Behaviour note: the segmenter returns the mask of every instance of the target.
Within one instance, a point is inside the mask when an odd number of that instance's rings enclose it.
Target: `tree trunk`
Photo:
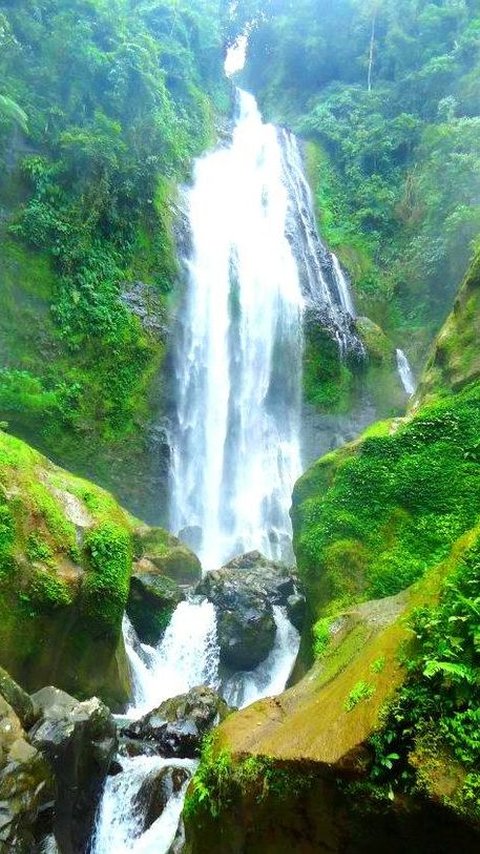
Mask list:
[[[369,56],[368,71],[367,86],[369,93],[372,88],[372,76],[374,56],[375,38],[376,21],[377,15],[377,11],[375,10],[373,15],[372,24],[370,44]]]

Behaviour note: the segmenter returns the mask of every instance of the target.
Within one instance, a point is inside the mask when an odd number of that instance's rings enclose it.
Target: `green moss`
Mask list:
[[[27,537],[26,550],[26,554],[29,560],[35,562],[52,563],[53,553],[48,543],[38,534],[33,532]]]
[[[330,630],[331,620],[327,618],[322,618],[314,624],[312,629],[313,641],[313,652],[315,659],[322,658],[324,655],[327,649],[331,639],[331,635]]]
[[[33,613],[47,614],[56,609],[71,605],[74,598],[73,592],[69,587],[66,582],[56,576],[47,570],[37,569],[32,574],[30,578],[27,595],[29,598]]]
[[[371,684],[361,680],[354,686],[345,701],[344,707],[347,712],[351,712],[358,704],[371,698],[375,691],[375,687]]]
[[[299,482],[295,490],[293,515],[295,547],[300,571],[314,601],[314,613],[319,614],[333,600],[343,603],[395,594],[420,577],[428,567],[440,562],[447,554],[453,542],[474,523],[480,499],[480,482],[477,463],[467,451],[476,443],[480,428],[480,389],[473,386],[455,397],[441,399],[427,406],[409,420],[395,424],[395,431],[388,435],[384,427],[375,434],[370,433],[350,449],[342,450],[315,465]]]
[[[89,532],[85,538],[84,548],[90,562],[91,570],[83,580],[81,604],[82,612],[99,626],[103,632],[117,634],[125,608],[128,596],[130,574],[132,562],[132,541],[130,533],[115,523],[105,522]]]

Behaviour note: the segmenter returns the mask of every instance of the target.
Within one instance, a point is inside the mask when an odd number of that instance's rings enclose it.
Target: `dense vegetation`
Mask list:
[[[298,483],[295,494],[296,552],[301,570],[311,589],[311,601],[319,608],[328,607],[332,613],[356,600],[392,595],[406,588],[423,574],[425,569],[441,561],[461,534],[472,527],[477,518],[480,499],[480,480],[478,474],[479,390],[475,387],[451,399],[447,398],[423,408],[418,416],[404,425],[380,424],[371,429],[359,446],[335,452],[319,461]]]
[[[480,161],[478,140],[480,132],[480,12],[477,0],[342,0],[332,3],[327,0],[272,0],[237,4],[237,27],[251,26],[246,81],[255,88],[268,115],[293,127],[310,141],[307,151],[323,234],[352,273],[359,310],[379,323],[418,358],[448,310],[453,293],[467,266],[472,244],[480,230]]]
[[[480,686],[478,676],[480,665],[480,554],[478,536],[473,545],[465,551],[455,572],[447,577],[439,604],[417,610],[411,622],[416,641],[407,661],[408,676],[405,684],[388,708],[383,731],[373,738],[376,760],[372,773],[374,785],[394,785],[406,792],[417,791],[435,792],[438,778],[444,771],[445,763],[451,763],[463,780],[461,793],[452,798],[451,806],[478,822],[480,818],[480,704]]]
[[[479,820],[480,753],[478,736],[479,646],[480,617],[478,525],[480,453],[478,325],[480,321],[480,255],[476,256],[460,289],[453,311],[441,330],[421,383],[416,408],[405,419],[381,423],[369,428],[359,441],[321,459],[298,481],[294,498],[295,545],[300,571],[307,586],[313,629],[310,641],[314,658],[323,661],[331,648],[332,628],[340,612],[361,600],[396,595],[423,577],[431,599],[412,609],[408,619],[409,640],[396,654],[407,672],[404,684],[383,710],[381,730],[370,739],[375,758],[366,781],[353,785],[349,794],[388,803],[394,792],[417,796],[430,795],[475,823]],[[356,684],[346,702],[349,710],[366,701],[375,693],[371,674]]]
[[[164,356],[165,316],[178,273],[172,233],[172,207],[176,184],[187,176],[192,159],[213,140],[215,112],[229,104],[223,81],[223,44],[220,26],[220,1],[202,0],[193,3],[170,0],[55,0],[51,2],[22,1],[0,3],[0,188],[2,260],[0,264],[0,292],[3,309],[0,324],[0,409],[11,424],[59,458],[78,463],[83,443],[114,442],[133,435],[148,415],[150,386]],[[120,295],[136,279],[151,286],[157,334],[144,327]]]

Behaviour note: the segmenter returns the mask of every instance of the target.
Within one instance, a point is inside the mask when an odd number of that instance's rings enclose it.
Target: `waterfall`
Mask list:
[[[204,684],[214,688],[218,687],[219,650],[216,640],[216,621],[214,605],[207,601],[199,602],[184,601],[178,605],[166,630],[164,637],[156,649],[140,644],[129,621],[125,618],[124,637],[132,674],[134,691],[133,702],[127,712],[129,718],[137,718],[161,704],[164,700],[187,692],[197,686]]]
[[[416,382],[410,365],[406,355],[401,349],[397,349],[396,352],[397,366],[399,375],[406,394],[410,397],[416,392]]]
[[[198,763],[192,760],[166,759],[156,756],[141,756],[133,758],[121,758],[121,771],[107,780],[91,846],[91,854],[165,854],[173,843],[176,835],[188,782]],[[165,768],[185,769],[188,777],[179,790],[172,792],[160,817],[145,831],[145,817],[143,805],[138,799],[138,794],[141,787],[149,777],[154,777]]]
[[[301,391],[302,331],[302,299],[297,266],[285,233],[289,202],[278,131],[271,125],[263,124],[254,97],[240,92],[239,115],[230,146],[211,153],[197,163],[194,183],[187,196],[193,249],[189,264],[188,294],[182,317],[176,361],[177,425],[173,449],[172,526],[175,531],[191,525],[201,529],[200,557],[207,568],[217,567],[236,554],[256,548],[270,558],[281,558],[291,535],[289,511],[293,486],[301,471],[299,438]]]
[[[200,556],[206,568],[218,567],[233,555],[255,548],[274,560],[285,556],[291,536],[289,510],[293,485],[301,472],[300,429],[302,341],[302,316],[306,301],[322,311],[343,352],[354,338],[350,320],[354,312],[348,286],[337,260],[323,247],[317,232],[311,196],[297,143],[293,135],[263,123],[253,96],[240,91],[238,117],[230,146],[216,150],[197,162],[193,184],[186,195],[192,242],[185,304],[180,317],[177,350],[175,356],[176,426],[173,443],[171,528],[177,532],[193,527],[201,531]]]
[[[188,274],[184,303],[179,316],[174,359],[176,411],[172,440],[171,527],[176,532],[193,528],[199,539],[199,553],[206,570],[218,567],[237,554],[257,549],[271,559],[291,558],[291,528],[289,512],[294,483],[301,474],[300,428],[304,311],[313,309],[338,342],[341,354],[359,345],[353,330],[354,309],[347,280],[337,259],[323,246],[316,228],[313,204],[296,138],[262,121],[254,97],[239,91],[239,108],[231,142],[196,161],[193,184],[186,194],[192,249],[185,263]],[[179,604],[157,649],[140,643],[127,617],[124,621],[124,638],[135,692],[127,716],[137,718],[167,699],[203,683],[219,689],[230,702],[243,706],[259,698],[283,691],[298,650],[299,636],[282,609],[275,605],[276,640],[269,657],[254,671],[221,678],[214,605],[192,599]],[[165,853],[171,850],[187,785],[172,793],[160,818],[145,831],[144,813],[136,798],[145,779],[167,767],[180,767],[177,760],[142,756],[120,759],[121,772],[107,780],[97,818],[92,854]],[[192,763],[180,765],[191,774]]]

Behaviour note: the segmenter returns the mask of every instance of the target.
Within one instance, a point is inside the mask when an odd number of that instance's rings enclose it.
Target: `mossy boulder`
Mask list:
[[[143,558],[149,561],[164,575],[169,577],[181,585],[194,585],[201,577],[201,565],[197,556],[181,541],[161,528],[143,526],[136,529],[135,534],[135,553],[138,558]]]
[[[31,692],[52,683],[81,699],[97,695],[115,710],[123,708],[131,695],[130,676],[122,635],[122,620],[128,596],[134,551],[142,558],[142,542],[153,557],[178,568],[180,551],[187,565],[196,564],[196,558],[164,531],[142,527],[104,490],[59,468],[23,442],[0,431],[0,662],[24,689]]]
[[[149,560],[144,558],[134,564],[127,604],[127,613],[138,637],[143,644],[156,645],[162,637],[165,630],[177,605],[185,598],[185,594],[176,582],[164,575],[158,567]]]
[[[387,362],[392,368],[395,363],[395,356],[392,344],[380,326],[367,317],[359,317],[355,319],[355,327],[365,348],[367,354],[370,359],[378,363]]]
[[[292,513],[294,543],[300,576],[306,588],[311,620],[317,619],[323,614],[331,614],[356,601],[395,594],[422,576],[427,568],[444,557],[458,537],[475,523],[480,499],[478,440],[480,433],[480,386],[473,384],[454,396],[445,396],[427,404],[407,417],[375,425],[356,442],[324,457],[312,466],[295,486]]]
[[[418,584],[393,597],[362,603],[337,616],[327,627],[324,650],[305,678],[277,698],[263,700],[228,717],[205,748],[200,767],[190,787],[185,808],[188,854],[233,854],[240,851],[285,854],[292,850],[310,854],[323,849],[335,854],[377,852],[431,851],[448,852],[456,845],[473,854],[480,841],[479,828],[451,805],[452,794],[465,783],[466,770],[436,761],[436,792],[424,790],[407,794],[378,784],[379,765],[373,741],[384,725],[385,710],[409,675],[404,663],[415,642],[409,621],[420,607],[433,606],[471,541],[471,534],[456,544],[447,560],[432,568]],[[418,758],[411,756],[412,767]]]

